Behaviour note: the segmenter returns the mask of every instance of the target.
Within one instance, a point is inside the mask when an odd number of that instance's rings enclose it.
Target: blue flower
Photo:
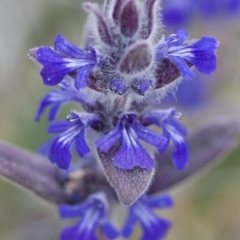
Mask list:
[[[107,214],[108,206],[107,200],[103,192],[99,192],[92,195],[85,201],[78,205],[61,205],[59,208],[60,217],[65,218],[73,218],[80,217],[81,219],[76,225],[64,229],[61,234],[61,240],[97,240],[96,231],[98,227],[99,227],[103,234],[109,239],[113,239],[117,237],[119,233],[115,227],[111,223],[108,218]]]
[[[47,107],[51,105],[51,107],[49,113],[48,120],[51,121],[55,119],[59,110],[60,106],[65,103],[72,101],[76,101],[80,103],[84,106],[95,106],[95,102],[85,94],[78,91],[74,86],[73,82],[70,78],[66,77],[65,77],[61,83],[59,83],[59,85],[60,89],[50,90],[47,94],[42,100],[37,111],[35,118],[36,121],[40,121],[39,120],[41,116],[44,112]]]
[[[100,119],[96,115],[88,113],[77,113],[73,112],[68,116],[66,121],[61,121],[54,123],[49,126],[48,133],[60,133],[60,135],[53,141],[50,152],[49,157],[52,162],[57,164],[60,168],[64,169],[68,169],[71,161],[70,147],[74,140],[76,149],[81,158],[91,151],[85,140],[85,129],[90,126],[92,126],[98,123]]]
[[[167,147],[164,150],[168,147],[171,138],[175,146],[175,150],[172,154],[173,161],[177,169],[180,170],[184,169],[188,163],[188,147],[185,138],[187,134],[185,127],[180,123],[177,119],[181,117],[181,113],[178,112],[172,109],[168,109],[170,110],[157,110],[153,111],[143,114],[142,118],[142,122],[146,124],[154,124],[163,129],[163,134],[168,140],[168,144],[164,145]]]
[[[119,150],[114,157],[113,161],[115,166],[119,168],[127,170],[132,169],[137,166],[146,169],[151,170],[154,166],[154,161],[147,152],[142,146],[139,140],[142,140],[157,148],[160,153],[164,147],[166,143],[166,139],[161,135],[154,132],[146,128],[139,123],[137,115],[133,113],[127,114],[122,114],[116,126],[106,135],[105,135],[96,141],[96,144],[98,148],[107,153],[111,147],[121,141],[121,146]]]
[[[128,238],[130,237],[132,233],[137,222],[139,222],[141,226],[143,233],[140,240],[156,240],[163,239],[167,233],[171,226],[170,222],[156,215],[152,210],[153,209],[157,208],[159,209],[171,207],[173,206],[173,202],[171,198],[167,195],[161,196],[151,196],[143,195],[138,201],[128,208],[128,216],[124,226],[122,232],[123,237]]]
[[[191,71],[190,67],[194,65],[198,71],[204,74],[209,74],[213,72],[217,67],[216,60],[217,59],[215,53],[218,47],[218,43],[215,38],[207,37],[203,37],[199,40],[194,42],[195,43],[189,44],[185,43],[188,37],[189,37],[187,33],[182,30],[178,30],[173,34],[166,38],[164,42],[160,42],[156,50],[156,56],[157,60],[161,61],[163,59],[168,59],[175,64],[180,72],[181,76],[186,79],[192,79],[196,75]]]
[[[40,47],[34,50],[36,51],[31,55],[35,55],[35,59],[44,66],[43,67],[40,73],[42,77],[45,84],[52,86],[57,84],[63,80],[66,75],[72,73],[76,73],[75,86],[78,89],[86,87],[87,80],[90,73],[96,64],[97,62],[97,56],[95,51],[91,46],[85,49],[81,49],[77,47],[69,42],[61,35],[57,35],[55,39],[54,45],[54,49],[50,47]]]

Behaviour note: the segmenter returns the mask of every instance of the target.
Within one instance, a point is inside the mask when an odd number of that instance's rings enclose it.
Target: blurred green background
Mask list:
[[[62,34],[73,43],[81,44],[82,27],[85,21],[86,15],[80,6],[81,0],[0,0],[0,7],[0,135],[0,139],[34,151],[47,139],[46,129],[47,125],[46,117],[42,118],[41,122],[37,123],[33,121],[36,109],[41,98],[49,89],[43,85],[39,72],[40,67],[28,59],[27,54],[29,48],[42,45],[52,45],[54,37],[58,33]],[[173,227],[168,236],[167,240],[240,240],[240,150],[235,150],[217,167],[198,179],[173,188],[171,192],[175,198],[176,207],[159,212],[160,216],[165,216],[173,221]],[[219,61],[219,69],[213,76],[215,80],[208,78],[208,80],[216,82],[211,100],[205,109],[201,108],[198,120],[194,119],[194,125],[198,125],[204,120],[215,115],[235,115],[240,109],[240,100],[239,96],[240,84],[240,19],[206,22],[196,22],[189,30],[194,39],[206,35],[213,36],[220,40]],[[58,219],[56,208],[21,188],[17,187],[4,179],[0,178],[0,240],[57,240],[60,230],[64,223]],[[186,113],[184,121],[191,122],[192,117],[190,113]],[[68,108],[64,107],[62,117]]]

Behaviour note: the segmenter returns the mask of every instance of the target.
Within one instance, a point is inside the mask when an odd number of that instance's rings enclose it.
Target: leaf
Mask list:
[[[129,0],[125,5],[123,8],[120,19],[120,26],[121,32],[124,36],[128,37],[132,37],[137,31],[139,26],[139,19],[138,8],[136,4],[135,0]]]
[[[155,176],[152,184],[149,190],[149,193],[152,194],[162,191],[164,191],[177,184],[187,179],[203,169],[211,166],[219,162],[222,157],[238,146],[238,140],[240,136],[240,122],[235,119],[224,119],[218,116],[218,118],[207,123],[197,128],[193,134],[188,138],[189,150],[189,164],[187,168],[183,171],[179,171],[175,170],[171,160],[171,151],[164,155],[155,154],[155,158],[157,166]]]
[[[126,205],[130,205],[134,203],[148,188],[151,182],[151,180],[154,174],[154,169],[150,170],[147,170],[137,167],[131,170],[123,170],[118,168],[114,165],[112,160],[119,148],[120,147],[115,145],[106,153],[98,149],[98,154],[100,159],[100,163],[102,166],[105,174],[111,185],[112,185],[116,192],[120,201]]]
[[[107,44],[110,45],[112,44],[111,36],[106,22],[100,9],[98,5],[91,3],[87,2],[82,4],[85,10],[90,12],[94,14],[96,18],[97,22],[98,30],[99,35],[102,41]]]
[[[116,0],[113,10],[113,13],[112,18],[114,19],[115,23],[118,23],[119,21],[121,11],[120,11],[122,6],[125,2],[127,0]]]
[[[159,5],[160,7],[159,1],[155,0],[145,0],[144,5],[145,15],[142,27],[141,34],[142,38],[145,39],[149,38],[150,35],[154,35],[159,33],[160,30],[159,25],[161,21],[159,21],[160,16],[159,15],[160,9]]]
[[[180,77],[180,73],[177,67],[169,60],[165,58],[166,59],[162,59],[160,63],[158,64],[157,68],[157,72],[156,76],[157,80],[155,87],[156,89],[164,87],[169,84],[176,80]]]
[[[120,60],[119,69],[122,73],[129,74],[136,74],[141,72],[145,70],[151,65],[153,58],[153,52],[151,48],[151,45],[146,41],[140,41],[133,45]]]
[[[59,172],[58,168],[50,163],[48,159],[44,158],[39,155],[30,152],[9,144],[0,141],[0,175],[32,191],[39,196],[47,200],[56,204],[67,203],[68,199],[60,183]]]

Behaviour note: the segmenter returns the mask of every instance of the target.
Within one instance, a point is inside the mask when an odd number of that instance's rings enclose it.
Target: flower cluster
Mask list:
[[[107,238],[112,239],[120,235],[127,237],[131,236],[136,221],[141,224],[143,232],[142,239],[162,239],[170,227],[170,223],[154,214],[152,209],[172,206],[172,199],[167,196],[153,196],[145,194],[153,179],[156,168],[155,151],[161,154],[167,150],[173,141],[172,159],[176,170],[184,170],[188,163],[188,148],[186,140],[187,131],[179,120],[182,114],[174,109],[159,109],[155,107],[157,102],[161,100],[167,92],[176,87],[184,79],[193,79],[195,75],[192,71],[194,67],[203,74],[209,74],[216,69],[216,52],[219,43],[213,38],[205,36],[198,40],[190,40],[188,35],[184,30],[179,30],[167,37],[162,34],[162,26],[160,14],[160,0],[138,1],[134,0],[105,1],[102,9],[97,4],[87,3],[83,4],[84,9],[90,14],[86,31],[87,35],[84,49],[80,48],[71,43],[60,34],[56,36],[53,47],[37,47],[30,50],[29,55],[35,60],[42,65],[41,75],[45,85],[52,86],[58,85],[57,89],[51,90],[42,100],[36,115],[36,120],[40,119],[46,108],[50,106],[49,120],[53,121],[57,116],[59,109],[62,105],[72,101],[77,102],[83,111],[72,111],[64,120],[51,123],[47,133],[55,135],[49,146],[49,159],[60,168],[65,170],[78,171],[80,166],[83,171],[88,167],[97,175],[104,173],[109,183],[95,186],[87,189],[81,196],[79,201],[73,205],[66,205],[60,206],[60,214],[63,218],[68,217],[78,217],[82,219],[74,226],[63,230],[61,239],[97,239],[96,229],[100,230]],[[107,214],[118,200],[128,207],[128,216],[122,231],[117,230],[110,222]],[[80,157],[75,161],[81,161],[81,165],[73,164],[76,154]]]

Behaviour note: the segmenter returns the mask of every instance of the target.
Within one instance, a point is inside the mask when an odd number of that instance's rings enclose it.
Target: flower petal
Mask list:
[[[106,135],[105,135],[100,138],[95,142],[98,148],[103,151],[106,152],[116,143],[117,143],[122,136],[122,131],[121,127],[117,125],[113,130]]]
[[[60,34],[57,34],[54,41],[54,49],[59,52],[71,57],[74,58],[79,59],[77,58],[82,58],[84,54],[84,50],[79,48],[71,43],[65,38]]]
[[[49,113],[48,120],[51,121],[55,119],[58,113],[59,109],[63,104],[71,101],[75,101],[80,103],[84,106],[96,107],[95,106],[95,102],[90,97],[83,93],[79,91],[75,88],[74,83],[70,77],[65,77],[61,83],[59,83],[59,89],[55,89],[48,92],[44,98],[42,99],[35,117],[35,120],[38,121],[45,110],[50,104],[51,106]]]
[[[75,143],[76,149],[78,153],[80,156],[81,157],[85,156],[86,154],[90,152],[90,149],[87,144],[84,137],[85,129],[83,128],[75,138]]]
[[[168,59],[170,60],[175,64],[181,73],[181,76],[186,79],[191,79],[195,77],[195,75],[191,70],[186,62],[183,58],[176,56],[170,56],[169,54]]]
[[[98,240],[96,236],[95,229],[91,229],[83,228],[81,226],[81,221],[80,223],[72,227],[65,228],[62,232],[60,237],[61,239],[62,240],[77,240],[81,239]]]
[[[128,170],[138,166],[139,167],[144,169],[151,170],[154,166],[154,161],[149,155],[146,151],[141,145],[138,139],[138,137],[134,130],[130,129],[128,131],[124,129],[123,132],[122,144],[120,149],[117,153],[114,158],[114,165],[121,169]]]
[[[49,121],[53,121],[56,117],[58,112],[61,105],[61,103],[55,103],[57,104],[53,104],[50,110],[48,118]]]
[[[166,235],[168,231],[171,226],[171,223],[168,221],[162,218],[158,217],[154,214],[154,218],[152,215],[151,223],[148,224],[150,225],[144,225],[142,224],[143,231],[142,240],[150,240],[148,239],[154,240],[158,240],[163,239]]]
[[[91,65],[87,65],[79,68],[76,78],[75,83],[75,87],[78,89],[85,88],[87,85],[87,81],[90,74],[94,66],[92,63]]]
[[[178,46],[182,45],[189,37],[189,34],[185,31],[181,29],[180,29],[175,32],[176,33],[172,35],[175,35],[172,40],[173,41],[169,41],[170,43],[169,42],[169,47]],[[169,37],[168,38],[169,40]]]
[[[41,47],[37,50],[36,54],[36,58],[38,62],[40,62],[43,66],[43,68],[40,73],[44,81],[44,84],[48,85],[53,86],[61,82],[66,75],[67,74],[78,68],[80,63],[79,63],[75,60],[69,59],[60,55],[59,54],[55,52],[49,47]]]
[[[216,61],[217,63],[217,58],[215,52],[213,52],[217,49],[218,45],[218,42],[213,38],[207,37],[203,37],[198,41],[191,46],[193,50],[194,56],[194,58],[189,58],[190,61],[195,65],[199,72],[206,74],[209,74],[216,70],[217,66]]]
[[[105,236],[107,236],[108,239],[113,239],[119,236],[119,232],[118,231],[112,224],[106,216],[105,218],[101,219],[100,224],[99,222],[100,226],[100,227]]]
[[[172,207],[174,203],[173,202],[172,198],[168,195],[160,195],[148,197],[149,196],[144,195],[142,198],[144,202],[146,202],[147,205],[151,208],[165,208]]]
[[[172,154],[173,159],[175,166],[178,170],[184,170],[188,163],[188,147],[186,142],[184,138],[177,137],[179,138],[175,139],[177,138],[172,138],[175,146],[175,150]]]
[[[137,133],[138,137],[140,138],[151,145],[156,147],[160,153],[162,150],[165,146],[167,142],[167,141],[166,137],[163,136],[150,130],[147,128],[142,126],[140,123],[136,122],[134,125],[134,128]]]
[[[50,124],[50,126],[48,128],[48,133],[61,133],[65,131],[71,127],[71,123],[65,120],[64,121],[60,121]]]
[[[70,165],[71,157],[71,155],[69,151],[70,146],[73,140],[74,139],[70,139],[70,141],[63,141],[59,138],[57,138],[53,143],[50,151],[49,158],[50,159],[52,163],[56,163],[61,169],[68,169]]]
[[[64,204],[66,205],[60,205],[58,209],[60,217],[65,219],[66,218],[73,218],[81,216],[84,212],[89,206],[89,202],[85,201],[80,204],[76,205],[70,205]]]
[[[129,238],[133,232],[135,227],[136,222],[137,224],[137,219],[135,215],[132,212],[130,207],[127,219],[125,221],[124,225],[122,229],[122,236],[125,238]]]
[[[51,105],[52,102],[50,100],[48,95],[44,97],[40,103],[36,114],[35,117],[35,121],[39,121],[41,116],[42,116],[46,108],[50,105]]]

